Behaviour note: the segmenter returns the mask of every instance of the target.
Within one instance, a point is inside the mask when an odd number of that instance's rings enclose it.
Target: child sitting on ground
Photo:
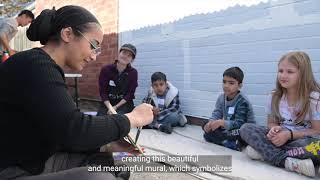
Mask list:
[[[317,164],[320,162],[319,154],[320,134],[320,85],[317,83],[312,70],[311,61],[308,55],[305,52],[298,51],[294,52],[290,52],[282,56],[278,63],[278,67],[276,83],[276,88],[269,96],[266,110],[267,112],[267,127],[260,126],[252,124],[246,124],[241,127],[240,132],[242,139],[249,144],[245,152],[251,159],[262,160],[279,167],[283,167],[289,171],[293,171],[311,177],[315,177],[316,173],[314,163]]]
[[[143,102],[148,103],[154,106],[153,110],[154,116],[154,121],[150,124],[143,128],[152,128],[157,129],[168,134],[171,134],[173,129],[172,127],[179,126],[184,127],[187,122],[187,120],[180,109],[179,93],[177,88],[173,86],[170,82],[168,82],[164,73],[160,72],[154,72],[151,77],[151,81],[152,85],[149,91],[147,96],[143,100]]]
[[[212,114],[212,118],[203,125],[204,135],[204,139],[209,142],[224,146],[232,149],[240,151],[242,145],[239,130],[242,125],[247,122],[255,123],[254,116],[251,104],[247,98],[240,92],[244,75],[242,71],[239,67],[232,67],[224,71],[223,76],[223,89],[224,93],[219,96],[216,102],[215,108]]]

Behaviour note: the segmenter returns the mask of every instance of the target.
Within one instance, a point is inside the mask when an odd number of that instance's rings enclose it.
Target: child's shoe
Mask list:
[[[250,146],[248,145],[245,149],[244,151],[250,159],[256,160],[260,160],[263,161],[263,159],[262,155]]]
[[[186,119],[185,115],[181,114],[179,114],[179,126],[184,127],[187,123],[187,117]]]
[[[285,161],[285,169],[287,169],[289,171],[293,171],[303,175],[311,177],[315,177],[315,168],[313,163],[311,159],[299,159],[288,157],[287,157]]]
[[[160,124],[159,130],[168,134],[171,134],[173,130],[172,126],[169,124]]]
[[[226,140],[222,142],[222,144],[223,146],[228,148],[231,149],[235,150],[240,151],[240,149],[239,144],[235,141],[237,140]]]

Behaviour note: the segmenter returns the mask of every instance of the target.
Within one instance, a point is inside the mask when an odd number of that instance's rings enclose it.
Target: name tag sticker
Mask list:
[[[109,83],[110,86],[116,86],[113,80],[110,80]]]
[[[234,114],[235,108],[233,107],[229,107],[228,110],[228,114]]]
[[[164,105],[164,99],[158,99],[158,104],[163,105]]]

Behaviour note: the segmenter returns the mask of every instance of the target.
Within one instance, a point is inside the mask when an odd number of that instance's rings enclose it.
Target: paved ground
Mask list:
[[[265,163],[266,162],[255,161],[248,159],[245,154],[235,151],[213,144],[205,142],[202,137],[202,129],[198,126],[187,125],[185,128],[175,128],[173,134],[169,135],[155,130],[143,129],[139,139],[139,144],[146,147],[146,154],[158,154],[167,153],[179,155],[232,155],[232,173],[221,173],[217,175],[202,173],[198,174],[205,177],[208,179],[246,179],[250,180],[263,179],[269,180],[273,179],[277,180],[288,179],[293,180],[312,179],[301,175],[287,171],[282,168],[274,167]],[[185,173],[133,173],[130,179],[137,180],[159,180],[157,179],[174,180],[181,179],[186,180],[197,179]],[[130,133],[134,138],[136,130],[134,129]],[[316,179],[320,179],[318,174]]]
[[[296,180],[313,179],[295,173],[286,171],[285,169],[272,166],[264,162],[251,160],[244,153],[232,150],[204,141],[202,136],[203,132],[200,126],[188,125],[184,128],[176,127],[173,133],[169,135],[155,130],[143,129],[140,136],[138,145],[146,147],[146,155],[163,154],[188,155],[232,155],[232,173],[219,173],[216,175],[205,173],[200,173],[199,175],[208,179],[218,180],[222,179],[241,180],[273,180]],[[184,173],[135,173],[137,172],[131,174],[131,180],[176,180],[180,179],[187,180],[195,180],[196,178]],[[132,137],[135,137],[136,129],[132,129],[130,133]],[[318,168],[316,168],[317,175],[315,179],[320,179],[320,176],[318,172]]]

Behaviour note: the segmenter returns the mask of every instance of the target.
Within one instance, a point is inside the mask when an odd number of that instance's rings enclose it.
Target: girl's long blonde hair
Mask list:
[[[312,117],[310,109],[310,96],[311,92],[315,91],[320,92],[320,85],[316,81],[313,74],[312,70],[311,63],[309,56],[304,52],[298,51],[290,52],[282,56],[279,61],[278,65],[284,60],[286,59],[297,68],[299,72],[298,87],[297,91],[298,93],[298,100],[300,109],[300,113],[297,114],[297,118],[295,122],[297,124],[301,124],[305,119],[307,114],[310,113],[310,118]],[[279,82],[277,76],[276,84],[276,88],[273,92],[272,97],[272,115],[274,119],[278,123],[280,123],[281,119],[279,108],[280,101],[282,96],[286,94],[286,88],[283,88]]]

